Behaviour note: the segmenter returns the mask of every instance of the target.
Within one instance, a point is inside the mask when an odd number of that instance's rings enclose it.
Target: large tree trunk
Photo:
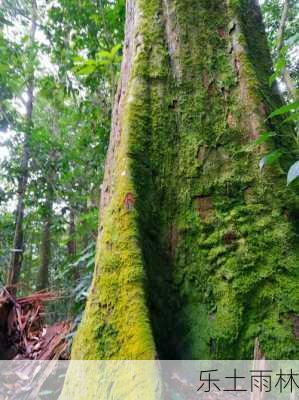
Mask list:
[[[33,67],[28,78],[26,110],[26,130],[24,133],[24,140],[22,157],[21,162],[20,175],[18,180],[16,218],[14,238],[7,280],[8,287],[9,286],[15,285],[18,281],[23,259],[24,246],[23,227],[25,194],[27,186],[28,176],[28,167],[30,155],[29,144],[29,139],[32,128],[33,95],[34,85],[34,72]],[[32,8],[31,21],[29,46],[32,46],[35,40],[37,17],[37,5],[35,0],[32,0]]]
[[[284,185],[280,168],[274,167],[260,174],[257,165],[265,148],[248,146],[261,132],[274,128],[273,121],[265,123],[266,114],[280,103],[278,95],[269,89],[268,83],[271,67],[260,11],[254,0],[225,1],[221,0],[128,0],[123,65],[113,116],[112,129],[101,196],[101,212],[95,272],[87,307],[73,346],[72,359],[95,359],[212,358],[252,358],[257,337],[264,355],[269,358],[295,358],[299,356],[299,349],[292,322],[298,314],[298,256],[296,259],[295,202],[293,195]],[[290,143],[290,129],[276,126],[282,144]]]

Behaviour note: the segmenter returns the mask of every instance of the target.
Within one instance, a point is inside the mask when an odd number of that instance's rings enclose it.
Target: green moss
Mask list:
[[[138,212],[134,203],[131,210],[126,208],[125,201],[127,193],[133,193],[136,202],[137,195],[130,174],[128,166],[130,162],[128,155],[128,134],[131,129],[137,129],[136,121],[141,121],[141,118],[136,118],[134,113],[142,103],[140,99],[146,96],[147,84],[140,80],[133,83],[128,95],[132,99],[128,104],[122,123],[122,142],[117,155],[115,177],[115,190],[111,202],[105,211],[102,222],[103,228],[101,239],[98,244],[96,265],[100,270],[95,275],[85,314],[74,343],[72,357],[76,359],[120,359],[124,358],[135,359],[152,359],[155,355],[155,351],[144,294],[145,275],[137,225]]]

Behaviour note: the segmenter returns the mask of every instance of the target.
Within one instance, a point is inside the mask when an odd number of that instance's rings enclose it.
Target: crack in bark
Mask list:
[[[174,7],[171,7],[169,0],[163,0],[162,4],[163,10],[163,14],[165,21],[165,26],[166,40],[171,63],[171,66],[173,74],[177,80],[181,80],[182,76],[182,71],[181,66],[179,61],[180,45],[179,37],[180,35],[178,21],[176,20],[175,9]]]

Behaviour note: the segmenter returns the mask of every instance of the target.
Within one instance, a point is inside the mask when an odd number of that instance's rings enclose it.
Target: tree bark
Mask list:
[[[24,133],[23,154],[22,154],[20,175],[18,180],[17,199],[15,230],[13,245],[8,273],[7,282],[7,286],[14,286],[18,281],[22,263],[24,248],[23,222],[25,205],[24,204],[28,178],[28,167],[30,155],[29,140],[30,134],[32,127],[32,116],[34,96],[33,94],[34,88],[34,69],[28,79],[26,109],[26,130]],[[32,10],[29,46],[32,46],[35,40],[37,20],[37,5],[35,0],[32,0]]]
[[[225,1],[187,0],[128,0],[123,64],[113,115],[112,128],[101,193],[100,222],[94,277],[84,316],[74,341],[72,359],[208,359],[212,358],[251,359],[257,339],[263,356],[272,359],[297,358],[299,351],[291,316],[298,315],[299,308],[297,296],[299,285],[296,250],[298,243],[294,221],[298,215],[298,200],[284,184],[281,169],[277,166],[259,173],[258,163],[267,146],[248,146],[264,131],[277,129],[282,144],[291,143],[292,129],[265,119],[271,110],[282,104],[280,98],[269,88],[268,79],[271,73],[271,63],[259,7],[254,0]],[[292,161],[282,159],[283,166]]]

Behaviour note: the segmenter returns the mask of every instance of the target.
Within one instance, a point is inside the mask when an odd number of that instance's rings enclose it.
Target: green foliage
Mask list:
[[[295,101],[290,103],[279,108],[275,110],[270,114],[268,118],[273,118],[273,117],[285,114],[291,111],[298,110],[299,108],[299,100],[297,100]]]
[[[298,39],[298,4],[292,1],[288,2],[288,10],[283,26],[281,20],[282,10],[286,3],[278,0],[265,0],[262,7],[267,30],[270,47],[274,61],[274,72],[269,79],[269,85],[271,88],[275,81],[280,83],[280,90],[287,104],[275,108],[266,119],[275,121],[278,127],[282,124],[291,125],[295,130],[295,134],[292,141],[287,146],[282,146],[280,135],[276,132],[265,132],[260,134],[259,138],[255,141],[255,145],[269,144],[270,140],[276,148],[262,158],[259,163],[261,170],[266,164],[270,165],[274,163],[279,159],[283,160],[289,158],[288,162],[280,164],[287,173],[287,184],[296,179],[296,166],[297,162],[294,163],[294,159],[298,159],[299,153],[298,130],[299,113],[298,115],[299,101],[297,95],[296,86],[298,86],[298,61],[297,57]],[[290,86],[285,87],[286,83],[284,74],[289,70],[290,72],[289,81],[293,80],[290,85],[295,87],[290,93]],[[282,116],[285,120],[280,120]],[[277,32],[280,32],[280,37]]]
[[[107,74],[110,70],[110,68],[115,66],[118,67],[122,57],[117,55],[117,54],[121,48],[121,45],[116,45],[109,51],[102,50],[96,53],[96,56],[94,60],[86,60],[81,56],[75,56],[73,60],[76,63],[73,69],[76,74],[81,75],[89,75],[97,71],[102,72]]]
[[[0,217],[0,283],[4,284],[6,276],[6,270],[9,263],[10,254],[11,246],[11,239],[14,233],[14,221],[12,213],[5,211],[4,212],[1,206]]]
[[[275,64],[274,69],[275,72],[270,76],[269,81],[269,85],[272,86],[273,82],[278,78],[282,75],[281,74],[286,66],[286,53],[287,47],[284,47],[280,54],[280,55]]]
[[[281,18],[284,2],[281,0],[264,0],[262,6],[263,15],[266,28],[268,41],[269,45],[275,65],[275,72],[270,78],[271,85],[275,79],[280,78],[285,66],[289,69],[291,77],[295,82],[298,87],[299,82],[298,79],[299,76],[298,71],[298,45],[299,41],[298,28],[298,13],[299,9],[298,2],[293,0],[288,1],[289,7],[285,28],[283,40],[284,44],[279,52],[277,46],[278,42],[277,39],[277,35]]]
[[[254,145],[259,145],[268,141],[271,137],[275,136],[275,133],[273,132],[264,132],[260,134],[259,138],[255,140]]]
[[[8,157],[1,160],[0,172],[2,177],[0,197],[1,205],[0,215],[1,233],[0,273],[4,281],[10,254],[14,225],[14,210],[16,203],[17,187],[26,121],[24,117],[25,92],[29,78],[34,71],[34,99],[32,121],[28,142],[30,153],[28,186],[25,196],[25,211],[24,228],[25,248],[21,278],[20,293],[27,293],[36,290],[38,273],[41,264],[42,234],[47,218],[51,214],[50,229],[51,254],[49,268],[50,286],[53,290],[62,291],[65,297],[58,306],[49,310],[52,319],[80,314],[85,304],[85,294],[91,278],[95,240],[97,235],[99,190],[103,174],[103,167],[108,141],[113,100],[121,61],[121,44],[123,39],[125,0],[95,2],[90,0],[82,2],[60,0],[56,2],[38,2],[37,40],[30,46],[28,20],[31,14],[31,2],[18,2],[13,5],[7,0],[3,5],[0,16],[0,83],[1,87],[0,102],[0,124],[2,143],[8,151]],[[76,74],[78,65],[93,68],[92,74]],[[74,228],[71,233],[71,212],[74,216]]]
[[[271,165],[277,161],[282,155],[282,151],[278,149],[276,149],[262,158],[259,163],[260,170],[262,170],[265,165]]]

